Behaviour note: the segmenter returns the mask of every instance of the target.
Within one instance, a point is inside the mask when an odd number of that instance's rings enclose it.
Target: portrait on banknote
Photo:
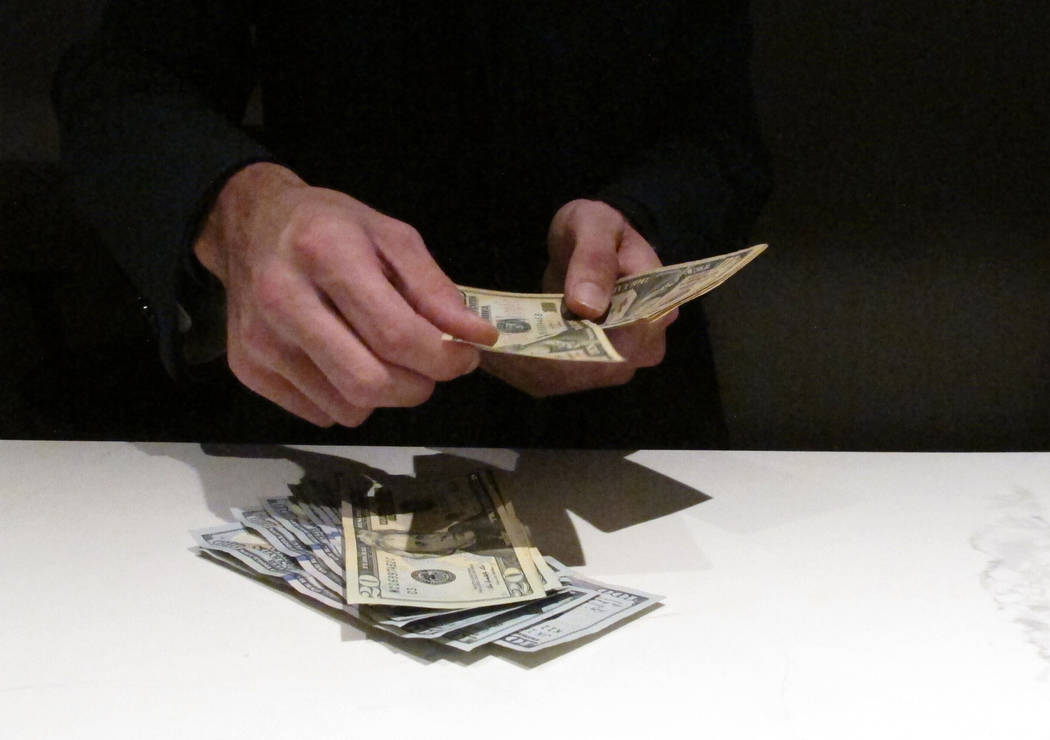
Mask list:
[[[458,551],[484,552],[509,546],[501,528],[483,513],[468,520],[455,523],[441,530],[431,531],[422,528],[405,530],[395,529],[372,530],[364,529],[357,532],[356,539],[363,544],[390,554],[413,558],[424,558],[436,556],[450,555]]]

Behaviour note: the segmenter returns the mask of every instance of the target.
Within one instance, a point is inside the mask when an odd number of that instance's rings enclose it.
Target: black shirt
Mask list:
[[[435,258],[455,282],[512,290],[537,290],[545,259],[545,233],[556,208],[577,197],[601,198],[619,209],[670,264],[741,247],[767,192],[770,178],[752,107],[748,61],[750,41],[746,2],[529,2],[321,1],[112,1],[96,34],[68,52],[56,77],[55,99],[61,125],[63,158],[76,204],[154,307],[163,357],[175,367],[176,302],[186,290],[191,245],[203,215],[227,176],[254,160],[285,163],[311,184],[339,189],[419,229]],[[257,85],[262,98],[262,128],[250,134],[241,125],[249,95]]]

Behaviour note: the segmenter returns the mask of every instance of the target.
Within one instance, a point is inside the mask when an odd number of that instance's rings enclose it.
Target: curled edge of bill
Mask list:
[[[649,322],[657,321],[661,319],[672,311],[693,300],[711,292],[722,285],[763,252],[769,244],[759,244],[724,256],[732,256],[736,254],[749,253],[728,272],[717,280],[709,285],[662,310],[659,313],[641,320]]]
[[[654,275],[676,271],[696,265],[713,262],[743,255],[742,259],[738,262],[722,277],[711,288],[717,287],[730,277],[738,272],[768,248],[768,243],[761,243],[727,253],[686,262],[666,265],[650,270],[620,278],[617,282],[623,282]]]
[[[614,312],[611,306],[609,314],[599,324],[603,329],[608,330],[638,323],[657,321],[675,309],[712,291],[727,281],[768,248],[768,244],[763,243],[728,253],[716,255],[688,262],[665,265],[651,270],[619,278],[614,289],[613,304],[620,289],[665,275],[689,271],[693,268],[703,265],[716,265],[713,275],[714,279],[708,276],[687,292],[665,305],[656,307],[652,312],[632,314],[632,309],[628,308],[626,313],[613,320],[610,315]],[[719,271],[717,266],[732,259],[736,259],[727,270]]]
[[[270,543],[238,524],[225,524],[190,531],[199,546],[193,550],[227,566],[233,567],[244,574],[277,586],[282,586],[329,607],[357,616],[356,610],[343,602],[340,593],[332,591],[307,573],[300,570],[294,560],[276,550]],[[252,556],[244,547],[259,552],[269,551],[269,557]]]

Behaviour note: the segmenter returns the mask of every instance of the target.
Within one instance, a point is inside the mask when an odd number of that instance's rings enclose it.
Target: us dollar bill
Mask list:
[[[494,644],[524,652],[533,652],[580,639],[607,629],[636,613],[662,601],[664,597],[629,588],[610,585],[584,578],[574,573],[553,558],[547,557],[548,561],[564,584],[598,592],[596,596],[580,606],[501,636]]]
[[[288,485],[293,496],[289,499],[301,516],[321,528],[328,542],[339,547],[341,561],[342,527],[339,509],[339,500],[338,489],[330,484],[326,485],[311,478],[298,483]]]
[[[539,599],[545,595],[544,581],[534,562],[525,530],[499,492],[495,478],[486,470],[442,481],[402,482],[395,486],[376,483],[366,492],[354,491],[342,505],[348,603],[452,609],[471,608]]]
[[[418,613],[403,619],[394,611],[401,608],[376,605],[361,605],[360,610],[362,618],[376,626],[392,629],[386,630],[402,636],[413,638],[418,637],[427,639],[485,619],[494,614],[512,611],[521,604],[520,603],[504,604],[466,609],[438,610],[418,609]]]
[[[603,330],[593,322],[581,320],[567,321],[566,329],[560,333],[521,343],[507,341],[497,347],[485,348],[493,351],[516,355],[567,361],[614,362],[624,362],[623,358],[617,351]]]
[[[341,531],[329,531],[308,517],[303,505],[293,499],[285,497],[275,497],[264,500],[263,507],[268,513],[306,546],[313,550],[336,570],[341,572],[343,559]]]
[[[312,576],[300,569],[294,560],[280,552],[267,541],[237,524],[226,524],[197,530],[192,533],[200,548],[209,556],[227,565],[240,569],[246,566],[248,571],[277,581],[301,594],[332,608],[353,612],[347,606],[341,594],[328,588]]]
[[[530,551],[533,557],[533,561],[542,577],[546,590],[549,592],[559,589],[562,585],[560,580],[554,569],[546,560],[538,548],[531,546]]]
[[[235,517],[244,527],[255,532],[278,551],[294,560],[302,570],[314,577],[334,592],[341,592],[345,585],[339,564],[325,559],[323,553],[302,543],[264,509],[243,509],[234,507],[231,511]]]
[[[407,639],[421,639],[434,640],[461,650],[468,651],[556,614],[566,611],[598,595],[596,591],[571,586],[561,588],[556,592],[534,601],[516,604],[453,611],[400,626],[381,621],[376,621],[371,607],[361,607],[361,616],[383,630]]]
[[[565,305],[564,295],[560,293],[519,293],[489,290],[457,285],[467,308],[494,326],[501,336],[492,349],[497,350],[506,344],[526,344],[564,332],[569,326],[568,321],[573,318]]]
[[[441,643],[467,652],[482,645],[492,643],[509,634],[519,632],[534,624],[540,623],[560,614],[569,613],[579,608],[583,603],[601,596],[598,592],[586,588],[568,586],[540,600],[526,604],[510,611],[492,616],[487,619],[473,623],[431,638]]]
[[[306,501],[300,501],[300,506],[309,519],[322,528],[326,536],[332,541],[339,540],[341,548],[342,534],[341,520],[338,507],[328,506]]]
[[[264,575],[279,577],[289,573],[299,572],[297,565],[286,555],[278,551],[274,547],[257,535],[249,532],[240,524],[225,524],[191,531],[192,535],[202,549],[230,556],[243,563],[254,572]]]
[[[618,280],[614,287],[609,309],[599,325],[605,330],[641,321],[651,321],[657,319],[683,304],[703,295],[722,284],[765,250],[767,245],[761,244],[731,253],[689,262],[662,267]]]
[[[376,625],[383,625],[404,629],[404,636],[436,636],[521,607],[519,603],[471,609],[432,609],[413,607],[371,605],[362,607],[361,613],[364,618]],[[535,565],[542,578],[548,596],[565,588],[554,569],[547,563],[537,547],[529,547]],[[407,627],[414,622],[427,623],[425,628],[417,629]],[[441,632],[433,631],[440,625]],[[534,605],[540,601],[528,602]]]
[[[656,320],[678,307],[718,287],[766,249],[767,245],[761,244],[749,248],[690,262],[667,266],[622,278],[615,283],[608,311],[600,321],[589,321],[573,316],[565,304],[565,295],[560,293],[513,293],[457,285],[466,307],[497,328],[499,335],[493,346],[477,345],[483,350],[523,356],[560,360],[602,362],[624,362],[604,331],[638,322]],[[449,334],[444,339],[455,340]]]
[[[518,521],[493,472],[481,471],[467,476],[423,483],[407,477],[379,482],[368,476],[336,487],[349,496],[340,513],[338,533],[326,533],[336,515],[333,497],[327,496],[313,509],[305,499],[269,498],[262,507],[231,509],[238,522],[192,531],[199,553],[253,578],[295,592],[404,639],[429,639],[463,651],[489,644],[530,652],[565,643],[606,629],[663,598],[582,578],[529,544],[527,528]],[[344,552],[346,571],[329,567],[336,552]],[[306,493],[301,486],[293,486],[293,493]]]

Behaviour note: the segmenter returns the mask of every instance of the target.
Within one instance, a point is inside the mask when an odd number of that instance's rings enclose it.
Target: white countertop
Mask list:
[[[416,448],[209,448],[188,444],[0,442],[0,498],[4,524],[0,558],[0,734],[4,738],[251,738],[384,736],[565,737],[570,731],[610,737],[680,733],[714,739],[1050,738],[1050,454],[934,454],[644,451],[634,453],[489,451],[477,454],[506,467],[517,464],[515,507],[540,549],[595,579],[667,595],[664,605],[594,639],[530,656],[487,647],[472,654],[373,634],[191,554],[188,530],[230,520],[229,508],[281,495],[308,470],[364,463],[399,475],[464,462],[462,457]]]

